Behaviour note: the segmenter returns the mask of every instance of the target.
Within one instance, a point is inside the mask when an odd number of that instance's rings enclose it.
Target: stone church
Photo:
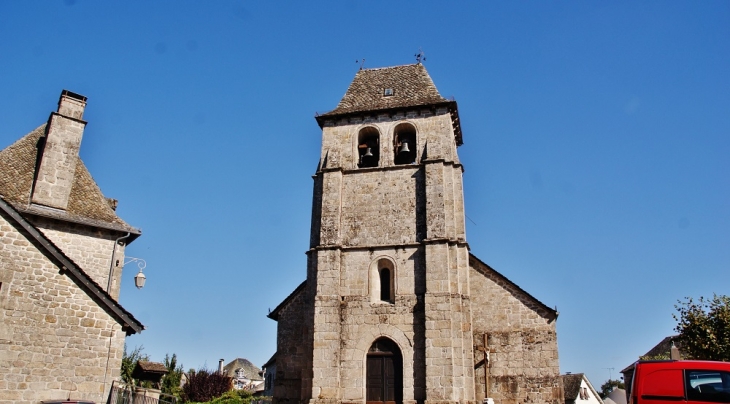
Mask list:
[[[105,402],[110,383],[119,373],[126,335],[141,332],[145,327],[118,303],[125,246],[140,236],[140,231],[123,221],[115,212],[117,200],[105,198],[78,155],[86,123],[83,118],[87,97],[68,91],[62,91],[56,112],[52,112],[47,122],[0,151],[0,403],[13,404],[71,400]]]
[[[336,109],[315,117],[322,130],[321,156],[314,180],[311,233],[305,281],[268,315],[278,322],[274,388],[274,403],[334,404],[338,403],[369,404],[390,403],[417,404],[476,403],[488,397],[499,403],[563,403],[563,393],[559,370],[556,325],[557,313],[470,253],[466,238],[462,166],[456,149],[463,144],[457,103],[441,96],[423,65],[419,64],[359,70]]]

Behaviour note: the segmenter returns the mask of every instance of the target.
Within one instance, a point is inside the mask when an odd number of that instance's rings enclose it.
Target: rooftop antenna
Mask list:
[[[420,47],[419,48],[419,52],[413,56],[415,56],[417,63],[417,64],[421,64],[422,61],[426,61],[425,53],[424,53]]]
[[[360,65],[359,70],[363,70],[363,66],[365,62],[365,58],[364,58],[360,60],[356,60],[355,62],[358,63],[360,63]]]
[[[609,370],[609,380],[612,380],[612,371],[616,368],[610,367],[606,367],[608,368],[603,368]]]

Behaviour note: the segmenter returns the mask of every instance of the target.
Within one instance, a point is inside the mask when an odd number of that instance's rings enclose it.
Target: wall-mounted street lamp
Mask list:
[[[125,257],[124,265],[134,262],[136,262],[139,269],[138,274],[134,278],[135,282],[135,286],[139,289],[143,288],[145,284],[146,280],[146,276],[144,275],[143,271],[146,267],[146,262],[144,259],[132,257]]]

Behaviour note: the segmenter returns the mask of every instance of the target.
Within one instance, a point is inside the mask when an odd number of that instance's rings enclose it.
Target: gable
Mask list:
[[[479,259],[474,255],[469,253],[469,267],[475,272],[497,285],[503,290],[505,294],[517,301],[527,309],[532,311],[537,315],[551,322],[557,319],[559,313],[546,305],[501,274]],[[479,296],[486,291],[476,289],[472,286],[471,296]],[[472,280],[472,285],[480,284],[478,280]]]
[[[128,335],[143,331],[144,326],[128,312],[81,268],[62,251],[36,227],[26,219],[0,196],[0,216],[6,221],[44,256],[58,268],[60,273],[68,277],[101,308],[117,321]],[[3,237],[3,242],[10,242],[9,231],[0,233]]]
[[[270,311],[267,317],[272,319],[278,322],[280,313],[288,307],[303,291],[306,285],[306,279],[272,311]]]

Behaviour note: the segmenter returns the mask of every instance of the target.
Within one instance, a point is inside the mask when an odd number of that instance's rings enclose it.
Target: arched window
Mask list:
[[[361,129],[358,135],[358,168],[374,167],[378,167],[380,154],[379,141],[380,135],[377,129],[373,127],[368,127]]]
[[[376,303],[395,303],[395,267],[392,261],[387,258],[381,258],[372,262],[370,266],[370,274],[369,278],[370,282],[370,292],[371,302]]]
[[[392,302],[391,294],[391,290],[390,283],[391,279],[390,270],[387,268],[381,268],[380,271],[380,300],[385,301]]]
[[[398,165],[415,163],[416,157],[417,140],[415,127],[411,124],[407,123],[401,123],[394,129],[394,153],[395,159],[394,163]]]

